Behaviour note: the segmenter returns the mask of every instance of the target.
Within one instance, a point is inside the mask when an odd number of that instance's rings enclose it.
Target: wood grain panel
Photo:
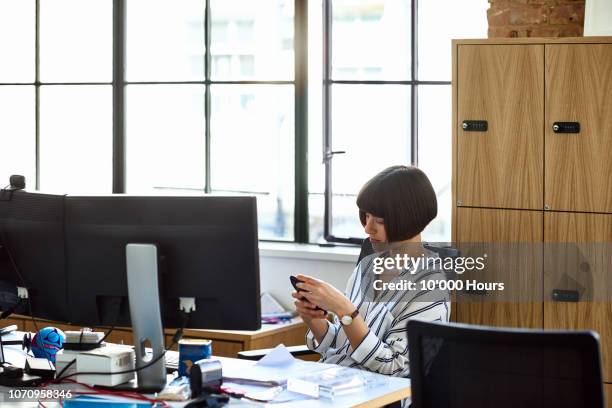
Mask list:
[[[607,383],[609,384],[604,384],[604,390],[606,401],[607,401],[606,406],[608,408],[612,408],[612,384],[611,384]]]
[[[593,37],[561,37],[559,38],[551,37],[545,38],[541,37],[505,38],[475,39],[457,39],[451,40],[453,44],[461,45],[465,44],[478,45],[506,44],[506,45],[529,44],[574,44],[578,43],[583,44],[593,44],[612,43],[612,36],[595,36]]]
[[[15,325],[19,328],[16,329],[19,331],[23,331],[24,327],[24,320],[20,318],[9,318],[1,320],[0,325],[3,328],[11,325]]]
[[[545,213],[545,243],[577,243],[577,245],[570,245],[560,254],[559,249],[545,250],[544,291],[545,295],[544,310],[545,327],[549,329],[587,329],[596,331],[600,334],[603,363],[603,372],[605,381],[612,382],[612,253],[612,215],[573,213]],[[553,302],[550,295],[553,289],[575,289],[575,287],[563,287],[564,283],[584,287],[586,292],[581,299],[592,299],[578,302]],[[559,273],[559,261],[568,265],[568,259],[574,258],[573,249],[578,248],[576,275],[566,278]],[[573,272],[569,263],[569,275]],[[596,243],[592,245],[585,245],[585,243]]]
[[[554,210],[596,212],[612,213],[612,130],[612,44],[546,45],[546,119],[545,142],[546,163],[545,176],[545,202]],[[581,127],[580,134],[555,134],[552,129],[553,122],[579,122]]]
[[[543,138],[544,68],[544,45],[493,45],[487,46],[461,45],[458,50],[457,83],[457,121],[455,125],[457,136],[457,200],[465,206],[508,208],[543,209],[543,160],[544,142]],[[488,132],[466,132],[461,128],[463,120],[488,120]]]
[[[212,353],[214,356],[229,357],[236,358],[238,352],[243,351],[244,349],[243,343],[227,341],[214,340],[212,344]]]
[[[282,343],[286,346],[293,346],[305,344],[305,335],[307,331],[307,327],[304,325],[294,326],[292,330],[281,332],[280,333],[262,338],[254,339],[245,344],[245,350],[253,350],[276,347],[277,345]]]
[[[542,255],[541,250],[543,218],[543,213],[538,211],[503,210],[468,208],[457,208],[457,244],[463,256],[481,256],[485,247],[481,245],[470,245],[470,243],[493,243],[486,252],[493,251],[493,255],[489,255],[486,262],[487,268],[477,281],[503,281],[506,285],[506,294],[494,293],[485,296],[471,294],[457,293],[457,322],[497,326],[543,328],[543,318],[541,298],[542,284]],[[513,299],[507,300],[510,293],[515,295]],[[502,247],[499,243],[509,243]],[[465,275],[468,279],[473,275]]]

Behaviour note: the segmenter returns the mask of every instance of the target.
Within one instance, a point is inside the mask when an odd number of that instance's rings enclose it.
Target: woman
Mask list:
[[[432,258],[436,255],[425,250],[421,244],[421,231],[437,216],[437,202],[435,193],[426,175],[418,167],[394,166],[384,170],[365,184],[357,198],[360,219],[376,253],[363,258],[351,276],[344,294],[326,282],[304,275],[298,275],[300,292],[292,292],[297,311],[309,328],[306,339],[308,347],[321,355],[321,362],[338,364],[395,376],[405,376],[409,374],[408,349],[406,327],[407,320],[415,318],[430,321],[448,321],[450,313],[450,303],[447,292],[420,290],[423,286],[418,281],[430,279],[445,279],[442,272],[428,267],[427,262],[413,262],[417,257]],[[415,290],[386,290],[381,287],[381,282],[397,282],[401,280],[415,281]],[[408,264],[404,263],[386,269],[380,274],[381,258],[411,260]],[[332,323],[327,320],[324,312],[316,307],[330,311],[335,315]]]

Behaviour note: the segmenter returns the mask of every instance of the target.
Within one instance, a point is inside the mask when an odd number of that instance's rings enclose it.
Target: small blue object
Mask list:
[[[145,402],[123,401],[114,400],[102,397],[81,395],[71,399],[67,399],[63,401],[63,407],[66,408],[150,408],[152,403]]]
[[[52,327],[46,327],[42,329],[33,337],[31,349],[35,357],[40,358],[45,358],[54,363],[56,362],[56,353],[63,348],[66,337],[62,330]]]
[[[192,365],[197,361],[210,358],[212,353],[212,341],[205,339],[181,339],[179,342],[179,361],[178,372],[179,376],[188,376]]]

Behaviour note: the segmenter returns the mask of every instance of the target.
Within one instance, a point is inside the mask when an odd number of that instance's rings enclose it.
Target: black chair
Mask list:
[[[570,408],[604,408],[604,400],[600,352],[598,336],[595,332],[558,332],[522,329],[497,328],[459,324],[444,324],[412,320],[407,323],[412,394],[412,408],[490,408],[522,407],[529,408],[565,407]]]

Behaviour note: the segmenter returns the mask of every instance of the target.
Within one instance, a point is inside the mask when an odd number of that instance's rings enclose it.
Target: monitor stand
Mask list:
[[[136,357],[136,368],[142,367],[160,356],[164,351],[164,337],[161,319],[161,310],[159,300],[158,273],[158,252],[155,244],[126,244],[127,277],[130,313],[133,331],[134,345]],[[159,392],[166,386],[166,379],[165,358],[161,357],[158,361],[136,373],[137,381],[132,381],[128,383],[112,387],[115,390],[119,389],[135,391],[145,393]],[[152,348],[152,355],[147,355],[145,349],[147,340]]]

